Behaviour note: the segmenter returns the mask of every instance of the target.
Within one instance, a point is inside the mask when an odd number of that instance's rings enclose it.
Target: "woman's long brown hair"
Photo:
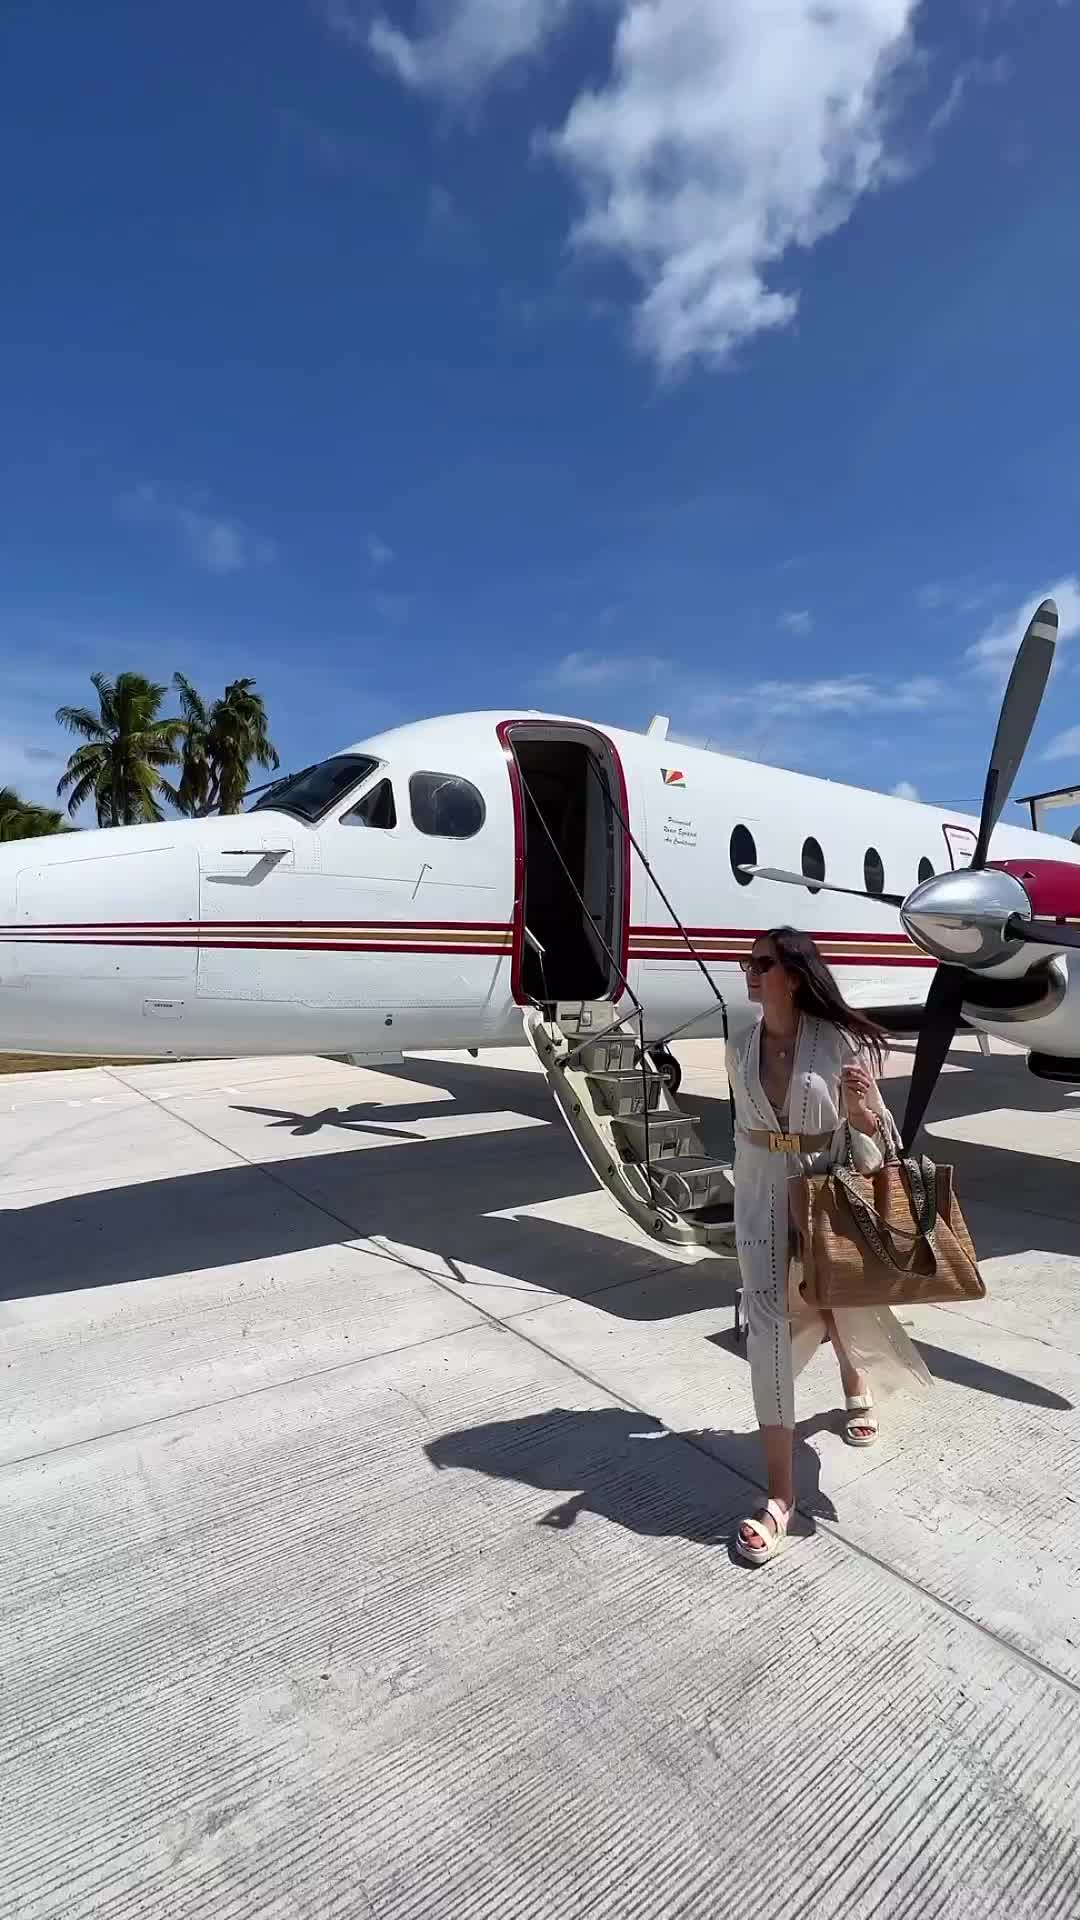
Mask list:
[[[822,957],[812,935],[789,926],[780,926],[758,937],[770,941],[781,964],[798,979],[795,1006],[800,1012],[831,1022],[867,1052],[876,1076],[881,1074],[887,1052],[887,1037],[881,1026],[864,1014],[848,1005],[832,972]]]

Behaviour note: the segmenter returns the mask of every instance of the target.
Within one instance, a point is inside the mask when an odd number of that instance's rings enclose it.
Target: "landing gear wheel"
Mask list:
[[[661,1046],[651,1050],[652,1058],[669,1094],[674,1098],[678,1094],[682,1079],[682,1067],[667,1047]]]

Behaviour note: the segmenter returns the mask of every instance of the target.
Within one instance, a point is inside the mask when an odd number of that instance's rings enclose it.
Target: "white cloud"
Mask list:
[[[550,145],[585,194],[585,210],[573,231],[576,244],[627,264],[644,289],[634,324],[639,345],[669,372],[696,358],[717,365],[726,361],[743,340],[791,322],[799,304],[795,290],[768,283],[774,269],[794,248],[808,248],[843,224],[862,195],[895,177],[896,161],[888,129],[893,80],[916,55],[912,32],[917,0],[789,0],[783,5],[747,5],[745,0],[623,0],[610,78],[601,88],[581,94]]]
[[[365,39],[373,54],[405,84],[417,90],[463,98],[481,91],[507,66],[540,50],[569,16],[574,0],[425,0],[426,29],[412,38],[381,15],[366,32],[347,0],[327,0],[327,17],[330,25],[355,44]]]
[[[917,788],[910,782],[906,780],[901,780],[892,789],[892,797],[911,802],[918,802],[920,798]]]
[[[600,654],[577,650],[564,656],[544,678],[544,685],[565,690],[590,691],[598,688],[651,683],[672,673],[671,661],[655,656]]]
[[[966,658],[976,667],[999,678],[1008,672],[1027,625],[1042,598],[1052,598],[1057,604],[1059,619],[1059,642],[1067,642],[1080,633],[1080,576],[1062,577],[1046,594],[1033,594],[1012,612],[997,617],[988,625],[981,636],[967,651]]]
[[[538,54],[586,3],[616,19],[610,69],[597,85],[578,94],[563,125],[539,142],[566,170],[585,202],[571,235],[577,248],[627,267],[642,290],[633,325],[637,345],[669,373],[695,360],[721,366],[747,338],[791,323],[798,309],[793,257],[843,225],[862,196],[905,172],[891,113],[898,79],[923,70],[913,31],[920,0],[649,0],[504,0],[424,0],[422,28],[411,35],[380,15],[369,29],[354,0],[322,0],[326,22],[352,45],[366,48],[406,86],[461,102],[482,92],[507,66]],[[939,121],[953,115],[977,72],[966,68],[936,114]],[[786,283],[774,284],[782,262]]]
[[[872,714],[923,711],[944,701],[947,692],[939,681],[924,676],[890,683],[859,675],[840,675],[803,681],[775,679],[740,685],[727,676],[714,678],[695,673],[662,656],[582,651],[567,653],[537,684],[570,695],[592,695],[609,689],[624,707],[628,690],[661,684],[674,712],[694,713],[701,719],[733,723],[742,753],[746,753],[747,728],[760,729],[794,718],[810,723]]]
[[[119,509],[123,517],[134,522],[162,527],[172,532],[192,563],[202,571],[222,577],[265,567],[273,561],[275,554],[273,543],[251,532],[237,522],[166,498],[151,484],[144,482],[120,500]]]
[[[367,536],[367,548],[370,561],[375,568],[381,568],[391,563],[394,557],[393,549],[374,531],[370,531]]]
[[[950,611],[966,615],[981,611],[992,605],[1000,590],[984,585],[977,585],[971,580],[948,580],[925,583],[914,595],[916,605],[923,611],[937,612]]]
[[[917,677],[897,682],[883,682],[859,675],[840,675],[802,682],[771,680],[757,683],[743,690],[727,687],[717,690],[716,700],[735,706],[752,706],[763,714],[786,715],[809,713],[816,716],[923,710],[945,697],[941,683],[928,677]]]
[[[812,631],[814,623],[812,615],[808,609],[788,611],[782,614],[778,624],[793,635],[802,636],[808,635]]]
[[[1013,68],[1008,56],[1001,54],[992,59],[978,57],[968,60],[958,69],[944,98],[932,115],[928,124],[928,135],[932,136],[941,132],[956,118],[972,88],[980,86],[1001,86],[1012,77]]]
[[[1047,760],[1073,759],[1080,762],[1080,726],[1075,726],[1059,734],[1050,742],[1042,757]]]
[[[372,594],[371,598],[374,609],[381,619],[397,623],[408,620],[412,605],[410,597],[403,593],[379,591]]]
[[[948,690],[943,682],[931,676],[917,676],[896,682],[886,693],[886,703],[889,707],[903,711],[921,710],[947,702]]]

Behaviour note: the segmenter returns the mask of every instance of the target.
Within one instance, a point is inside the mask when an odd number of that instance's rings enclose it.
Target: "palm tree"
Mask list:
[[[40,837],[73,830],[59,812],[25,801],[10,787],[0,787],[0,842],[5,842]]]
[[[255,691],[255,680],[244,678],[229,684],[222,699],[215,703],[211,716],[211,734],[216,803],[223,814],[239,813],[249,782],[252,763],[268,771],[277,771],[281,760],[269,738],[266,709],[262,696]]]
[[[159,716],[166,689],[135,673],[121,673],[114,682],[101,672],[90,678],[98,696],[99,712],[85,708],[61,707],[55,716],[60,724],[87,743],[73,752],[56,791],[68,797],[68,812],[73,815],[84,802],[93,797],[99,826],[105,827],[161,820],[163,816],[157,797],[168,797],[168,784],[163,777],[164,770],[179,764],[184,722]]]
[[[167,788],[168,796],[182,813],[196,815],[214,810],[230,814],[238,813],[248,786],[252,763],[274,772],[280,765],[279,757],[269,738],[265,704],[251,677],[228,684],[223,695],[209,707],[184,675],[175,673],[174,685],[180,696],[183,719],[182,777],[175,788]]]
[[[181,777],[176,787],[167,787],[168,797],[181,813],[194,818],[209,810],[214,786],[210,712],[205,702],[184,674],[175,672],[172,683],[179,694],[184,727],[182,742]]]

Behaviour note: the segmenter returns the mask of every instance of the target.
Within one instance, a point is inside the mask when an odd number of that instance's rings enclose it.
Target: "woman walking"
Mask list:
[[[759,937],[743,966],[750,1000],[763,1014],[747,1035],[727,1048],[736,1119],[735,1204],[737,1249],[745,1300],[754,1407],[763,1440],[768,1498],[765,1506],[739,1527],[735,1544],[740,1557],[757,1566],[774,1557],[783,1544],[794,1505],[794,1380],[823,1340],[832,1340],[847,1403],[842,1437],[853,1447],[872,1446],[879,1435],[869,1372],[882,1385],[929,1384],[929,1376],[892,1312],[887,1307],[846,1310],[823,1316],[789,1293],[793,1244],[788,1183],[803,1173],[822,1173],[850,1157],[857,1171],[868,1174],[881,1165],[896,1131],[877,1088],[885,1051],[883,1030],[847,1004],[810,935],[783,926]]]

